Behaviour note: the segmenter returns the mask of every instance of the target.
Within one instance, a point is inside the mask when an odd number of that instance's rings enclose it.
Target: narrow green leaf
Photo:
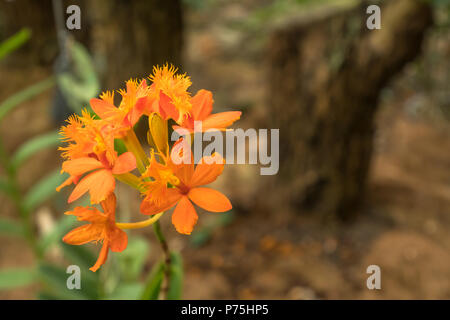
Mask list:
[[[46,148],[58,145],[60,141],[58,132],[52,132],[37,136],[31,139],[26,142],[16,151],[11,160],[11,164],[16,168],[17,168],[26,160],[35,153],[45,148]]]
[[[24,236],[24,229],[21,224],[17,222],[10,219],[4,218],[0,218],[0,234],[15,236]]]
[[[181,255],[179,253],[171,252],[171,259],[169,285],[167,296],[167,300],[177,300],[181,299],[182,294],[183,276],[183,268]]]
[[[10,269],[6,269],[0,270],[0,290],[9,289],[29,285],[36,281],[36,274],[34,268],[12,268]]]
[[[159,262],[153,267],[151,272],[147,280],[142,294],[140,300],[157,300],[160,292],[161,286],[164,276],[164,262]]]
[[[18,32],[1,43],[0,44],[0,60],[4,58],[6,56],[17,49],[25,43],[30,39],[31,33],[30,29],[26,28],[23,28]]]
[[[0,104],[0,121],[11,111],[17,106],[21,103],[39,94],[53,86],[55,83],[54,77],[50,77],[26,88],[8,98]]]
[[[26,195],[24,201],[24,206],[26,210],[31,211],[44,202],[56,193],[56,187],[69,177],[67,174],[60,174],[60,170],[58,169],[43,178],[31,188]]]

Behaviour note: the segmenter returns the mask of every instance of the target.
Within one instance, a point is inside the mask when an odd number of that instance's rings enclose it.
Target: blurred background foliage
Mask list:
[[[57,195],[54,188],[66,177],[59,174],[58,128],[67,116],[88,106],[89,99],[104,90],[122,87],[126,79],[148,76],[153,65],[171,62],[193,77],[193,92],[203,87],[213,91],[217,112],[229,107],[245,111],[239,127],[281,128],[282,171],[275,177],[261,177],[256,166],[230,166],[219,186],[232,200],[234,208],[231,214],[203,214],[195,231],[189,239],[175,233],[168,218],[162,220],[171,246],[185,257],[173,256],[173,292],[169,292],[169,298],[276,298],[299,299],[334,298],[449,298],[448,282],[450,266],[449,167],[450,71],[449,2],[444,0],[396,0],[391,3],[426,3],[425,10],[411,10],[415,18],[394,26],[397,31],[416,34],[405,47],[395,46],[386,55],[358,73],[360,81],[353,81],[346,100],[332,95],[330,109],[322,109],[331,90],[355,66],[352,54],[362,48],[370,55],[373,51],[363,45],[371,34],[364,30],[365,6],[376,2],[382,6],[382,21],[391,10],[384,1],[332,0],[171,0],[132,1],[63,0],[63,9],[72,3],[81,6],[81,30],[62,30],[55,17],[68,15],[54,10],[52,1],[17,0],[0,2],[0,141],[2,209],[0,215],[0,299],[158,299],[164,273],[160,250],[150,230],[130,233],[128,248],[120,254],[111,254],[108,263],[97,274],[87,271],[97,258],[97,246],[67,246],[60,238],[77,223],[62,213],[72,208],[66,204],[67,190]],[[139,197],[119,184],[119,221],[138,220]],[[364,287],[366,265],[376,263],[390,275],[383,279],[383,293],[368,292]],[[405,57],[371,90],[358,100],[359,82],[371,88],[369,82],[399,51]],[[68,290],[66,267],[72,264],[80,266],[82,290]],[[354,141],[368,149],[367,154],[347,147]],[[356,139],[366,127],[371,130],[366,140]],[[433,15],[432,23],[424,16],[429,8]],[[139,126],[142,138],[146,130],[145,120]],[[66,33],[63,43],[58,37],[58,31]],[[354,108],[352,101],[365,101]],[[305,143],[306,149],[290,141]],[[75,205],[88,204],[86,198]],[[368,108],[370,113],[357,113]],[[354,174],[361,167],[362,175]]]

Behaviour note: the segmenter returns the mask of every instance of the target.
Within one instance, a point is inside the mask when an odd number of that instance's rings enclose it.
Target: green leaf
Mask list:
[[[0,218],[0,234],[16,236],[24,236],[24,229],[21,224],[17,222],[10,219],[2,218]]]
[[[45,287],[45,291],[56,296],[61,297],[61,299],[98,299],[97,288],[90,283],[86,281],[85,273],[90,271],[85,271],[81,270],[81,289],[68,289],[67,285],[67,281],[71,274],[66,272],[66,270],[56,266],[48,264],[41,264],[39,267],[39,276],[44,283]]]
[[[32,98],[53,86],[55,82],[53,77],[49,77],[51,78],[46,79],[28,87],[8,98],[0,104],[0,121],[11,111],[17,106],[21,103],[27,100]]]
[[[170,273],[169,280],[169,286],[167,294],[167,300],[177,300],[181,299],[182,294],[183,276],[183,268],[181,255],[178,253],[172,252],[171,255]]]
[[[68,231],[72,227],[74,222],[74,218],[70,216],[65,216],[60,219],[54,229],[40,239],[39,238],[38,246],[41,251],[44,252],[54,244],[58,242],[62,242],[62,238]]]
[[[0,60],[2,59],[9,54],[17,49],[29,40],[31,35],[30,29],[26,28],[23,28],[18,32],[1,43],[0,44]]]
[[[31,188],[26,195],[24,201],[24,206],[27,211],[31,211],[44,202],[56,193],[56,187],[66,180],[69,176],[66,174],[60,174],[60,170],[58,169],[43,178]]]
[[[30,285],[36,281],[36,274],[34,268],[12,268],[0,270],[0,290],[9,289],[24,286]]]
[[[118,257],[121,273],[123,278],[128,281],[137,280],[144,266],[147,257],[149,252],[149,245],[147,241],[140,237],[135,236],[129,239],[127,249],[121,253]]]
[[[26,160],[35,153],[45,148],[46,148],[58,145],[60,142],[60,137],[58,132],[51,132],[41,135],[37,136],[31,139],[26,142],[16,151],[11,160],[11,164],[16,168],[17,168]]]
[[[11,185],[7,179],[3,177],[0,177],[0,192],[1,190],[4,194],[8,195],[10,194],[12,190],[12,186]]]
[[[164,276],[164,262],[159,262],[153,267],[151,272],[147,280],[142,294],[140,298],[142,300],[157,300],[160,292],[161,286]]]
[[[139,297],[143,289],[143,285],[141,283],[133,282],[134,283],[129,283],[121,284],[115,289],[113,293],[108,296],[107,295],[107,299],[114,300],[135,300],[139,299]]]

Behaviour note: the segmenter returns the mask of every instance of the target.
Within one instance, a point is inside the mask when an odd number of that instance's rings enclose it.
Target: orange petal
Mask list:
[[[194,160],[189,143],[185,139],[181,138],[173,145],[170,156],[170,166],[175,175],[180,179],[183,184],[187,185],[191,179],[194,172]],[[174,161],[182,162],[179,164],[175,164]]]
[[[138,122],[140,118],[144,113],[145,109],[147,105],[147,98],[145,97],[141,97],[143,98],[139,98],[136,102],[135,105],[129,113],[129,119],[131,126],[133,126]]]
[[[213,157],[203,157],[201,161],[196,167],[189,184],[190,187],[195,187],[203,185],[209,184],[216,180],[219,175],[223,172],[225,162],[222,157],[222,161],[216,161],[223,163],[218,163],[206,164],[212,162],[211,160],[207,160]],[[213,156],[217,159],[221,158],[220,154],[215,153]]]
[[[197,94],[193,97],[191,99],[192,108],[191,113],[194,120],[203,120],[207,118],[211,114],[213,107],[213,103],[212,92],[207,90],[202,89],[197,92]]]
[[[170,118],[174,119],[175,121],[178,120],[179,114],[178,110],[177,109],[173,104],[171,98],[162,92],[160,92],[160,97],[159,101],[160,113],[166,121],[169,117]]]
[[[101,224],[87,224],[76,228],[71,231],[64,236],[63,241],[68,244],[75,245],[82,245],[92,241],[99,241],[102,237],[103,229]]]
[[[123,174],[133,170],[136,168],[136,161],[135,157],[132,152],[126,152],[122,154],[116,159],[112,172],[114,174]]]
[[[102,169],[89,174],[80,181],[74,189],[68,200],[68,203],[75,201],[88,191],[91,196],[91,204],[99,203],[105,199],[110,193],[114,191],[115,185],[115,180],[110,170]]]
[[[90,105],[93,110],[101,119],[105,119],[112,116],[116,111],[116,107],[110,103],[101,99],[94,98],[90,100]]]
[[[101,205],[105,214],[106,215],[111,219],[115,221],[116,202],[116,197],[114,193],[112,192],[105,200],[101,202]]]
[[[210,129],[222,129],[227,127],[231,125],[236,121],[240,119],[241,113],[240,111],[228,111],[230,112],[225,112],[213,114],[207,117],[202,123],[202,130],[204,131]]]
[[[109,235],[110,241],[110,247],[111,251],[116,252],[120,252],[126,249],[128,240],[127,238],[127,234],[122,230],[120,228],[114,227],[114,229],[110,231]]]
[[[76,181],[76,177],[70,176],[69,178],[65,180],[62,184],[57,187],[56,190],[58,192],[63,188],[66,186],[70,185]]]
[[[68,173],[72,176],[78,176],[83,174],[89,171],[103,167],[103,164],[99,161],[91,157],[82,157],[84,158],[79,158],[72,160],[68,160],[62,163],[62,169],[63,171]]]
[[[228,198],[220,192],[213,189],[207,188],[194,188],[189,191],[188,196],[195,204],[204,209],[211,212],[225,212],[231,210],[232,206]]]
[[[91,271],[96,272],[102,264],[103,265],[106,261],[108,256],[108,252],[109,246],[108,241],[104,241],[103,245],[98,258],[94,266],[90,268]]]
[[[186,196],[183,196],[180,200],[172,215],[172,222],[178,232],[182,234],[191,234],[192,231],[198,219],[198,216],[195,209],[192,204]]]
[[[106,223],[107,221],[107,216],[95,208],[93,207],[76,207],[73,211],[69,211],[65,212],[65,215],[73,215],[77,217],[77,220],[82,221],[88,221],[94,223]]]
[[[171,188],[166,191],[166,194],[161,203],[156,204],[151,201],[147,201],[143,200],[141,204],[140,209],[141,213],[148,215],[153,215],[167,210],[174,206],[178,202],[182,195],[180,193],[177,188]]]

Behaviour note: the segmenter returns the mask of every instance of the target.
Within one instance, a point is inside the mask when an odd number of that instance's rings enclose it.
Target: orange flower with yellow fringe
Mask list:
[[[148,215],[152,215],[169,209],[176,205],[175,209],[172,215],[172,222],[178,232],[190,235],[198,219],[197,213],[192,203],[210,212],[225,212],[231,210],[232,206],[228,198],[220,192],[210,188],[200,187],[212,183],[222,173],[224,166],[224,159],[218,154],[208,157],[203,157],[200,162],[194,167],[191,155],[190,163],[174,164],[171,158],[174,157],[174,153],[182,151],[177,146],[182,147],[182,142],[174,147],[170,158],[166,158],[162,155],[159,156],[164,160],[165,164],[158,163],[153,153],[149,168],[142,176],[154,179],[150,182],[143,182],[146,188],[145,197],[141,204],[141,213]]]
[[[94,98],[89,101],[92,109],[100,118],[112,123],[119,127],[130,129],[135,125],[146,110],[147,100],[149,89],[145,79],[139,81],[130,79],[126,83],[126,90],[118,90],[122,98],[119,107],[114,106],[114,92],[104,92],[100,97],[100,99]]]
[[[114,134],[115,130],[106,123],[100,120],[95,120],[84,110],[83,116],[73,117],[69,119],[69,124],[61,130],[65,140],[69,145],[61,149],[65,151],[63,155],[69,159],[63,162],[61,171],[69,173],[70,177],[61,185],[57,189],[58,192],[62,187],[72,184],[76,185],[68,200],[69,203],[73,202],[89,191],[91,198],[91,203],[95,204],[101,202],[110,194],[115,190],[115,183],[114,174],[123,174],[136,169],[136,160],[134,156],[130,151],[118,156],[114,148]]]

